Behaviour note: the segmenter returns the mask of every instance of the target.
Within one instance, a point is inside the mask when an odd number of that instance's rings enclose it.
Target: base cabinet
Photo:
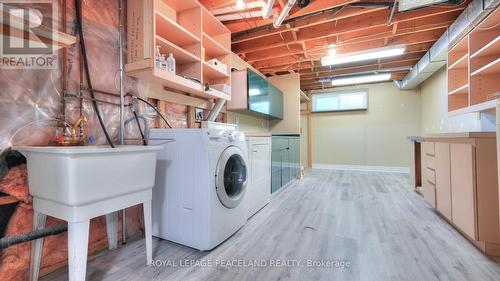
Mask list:
[[[468,144],[451,144],[451,183],[452,189],[451,202],[453,207],[452,216],[452,221],[457,227],[471,238],[476,239],[475,214],[474,174],[473,153],[472,145]]]
[[[293,180],[300,177],[300,136],[296,135],[288,136],[281,135],[272,137],[272,164],[271,187],[272,194]]]
[[[271,142],[270,138],[251,138],[248,142],[250,174],[245,196],[248,203],[249,217],[253,215],[269,202],[271,193],[270,191],[271,187]]]
[[[500,256],[500,226],[496,147],[496,137],[494,133],[462,133],[449,136],[445,134],[426,138],[422,145],[422,185],[421,192],[424,199],[428,202],[478,248],[488,255]]]
[[[435,143],[435,166],[436,188],[436,209],[445,217],[449,220],[452,220],[452,214],[451,183],[451,173],[450,150],[450,144],[446,143]]]

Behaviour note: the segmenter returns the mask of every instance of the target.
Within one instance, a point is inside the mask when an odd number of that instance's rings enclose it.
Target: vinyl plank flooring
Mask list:
[[[417,281],[500,280],[500,263],[485,256],[479,251],[446,222],[412,190],[408,183],[408,176],[399,174],[318,170],[313,170],[302,179],[291,184],[273,198],[272,202],[250,219],[246,225],[224,243],[210,252],[202,252],[161,239],[153,239],[154,260],[162,262],[167,266],[145,267],[144,240],[132,241],[116,250],[102,252],[89,258],[86,280],[135,280],[139,281],[200,280],[228,281],[237,280],[330,280],[355,281],[400,280]],[[216,262],[242,260],[246,262],[266,262],[266,266],[216,266]],[[67,280],[67,270],[63,269],[46,276],[41,280],[50,281]],[[349,267],[321,266],[320,261],[340,261],[349,262]],[[290,266],[271,261],[289,261]],[[197,265],[186,266],[186,261],[197,262]],[[312,260],[319,264],[311,266]]]

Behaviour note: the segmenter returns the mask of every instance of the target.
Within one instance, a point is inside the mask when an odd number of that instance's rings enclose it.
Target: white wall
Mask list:
[[[268,78],[268,81],[283,92],[283,120],[270,120],[270,128],[271,132],[289,134],[289,133],[298,134],[300,133],[300,74],[289,74],[287,75],[281,75]]]
[[[307,128],[312,131],[312,157],[313,167],[347,166],[366,166],[393,167],[402,171],[409,167],[410,155],[408,151],[408,145],[407,136],[420,134],[421,128],[421,110],[419,90],[401,91],[392,83],[381,83],[354,87],[335,88],[335,91],[340,91],[356,89],[368,89],[369,101],[369,107],[367,111],[354,111],[331,113],[313,113],[311,128]]]
[[[443,67],[421,84],[420,88],[422,104],[422,135],[428,134],[446,132],[471,131],[477,131],[481,130],[481,122],[479,113],[473,113],[456,116],[449,116],[448,113],[447,88],[447,71],[446,67]]]

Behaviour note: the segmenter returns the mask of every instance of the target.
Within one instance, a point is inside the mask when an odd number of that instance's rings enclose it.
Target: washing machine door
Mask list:
[[[234,208],[241,204],[246,190],[247,180],[247,164],[245,163],[245,159],[242,152],[239,148],[233,146],[226,149],[224,151],[221,155],[216,169],[217,173],[215,176],[216,184],[216,192],[221,203],[228,208]]]

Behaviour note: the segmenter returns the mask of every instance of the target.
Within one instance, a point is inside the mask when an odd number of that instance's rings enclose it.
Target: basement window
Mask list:
[[[312,112],[326,112],[343,111],[366,110],[368,109],[368,90],[356,90],[356,91],[324,93],[312,94]]]

